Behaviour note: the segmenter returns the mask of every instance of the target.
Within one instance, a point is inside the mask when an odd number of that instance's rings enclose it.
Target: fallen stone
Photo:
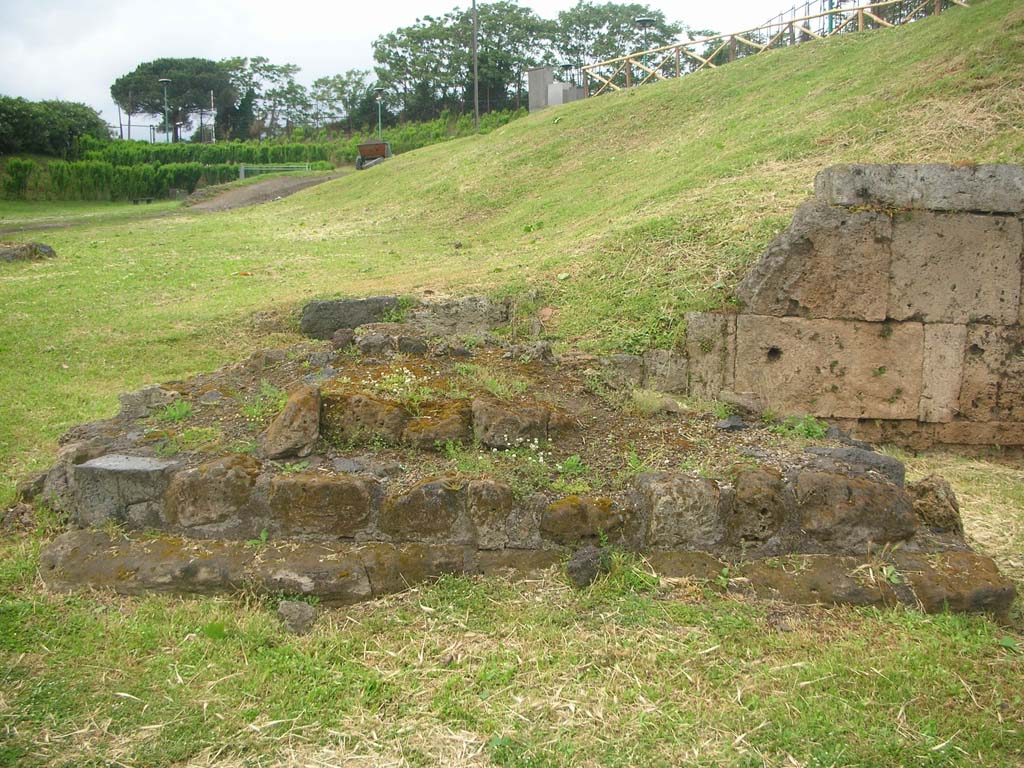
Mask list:
[[[355,328],[368,323],[384,321],[388,315],[398,309],[399,303],[397,297],[385,296],[359,299],[344,299],[311,301],[303,308],[300,324],[300,332],[307,336],[319,339],[331,339],[336,331],[343,328]]]
[[[592,584],[599,575],[610,572],[610,554],[606,549],[593,546],[587,546],[576,551],[566,565],[566,573],[571,583],[576,587],[582,589]]]
[[[648,389],[671,394],[687,394],[689,389],[688,368],[688,360],[684,354],[672,350],[660,349],[652,349],[644,353],[643,358],[644,375],[643,380],[643,386]]]
[[[425,301],[410,309],[405,320],[423,335],[429,337],[456,336],[481,336],[492,330],[509,323],[509,304],[505,301],[495,301],[485,297],[466,297],[448,301]]]
[[[155,458],[112,454],[100,457],[74,466],[72,471],[73,505],[72,517],[79,525],[88,526],[100,525],[108,521],[131,524],[135,527],[157,527],[163,504],[163,497],[173,474],[181,466],[177,462]]]
[[[205,405],[216,404],[222,401],[224,397],[220,391],[214,389],[206,392],[199,398],[199,402]]]
[[[775,470],[758,467],[739,470],[733,480],[732,504],[728,506],[724,516],[727,543],[740,548],[759,545],[768,541],[778,533],[786,521],[795,505],[793,493],[781,473]]]
[[[419,449],[432,450],[439,448],[450,442],[461,443],[470,440],[472,436],[472,412],[468,403],[460,402],[451,402],[430,413],[411,418],[403,430],[402,441],[406,444]]]
[[[321,400],[320,390],[313,386],[303,386],[291,394],[281,412],[258,438],[259,451],[261,456],[268,459],[278,459],[292,457],[304,457],[311,454],[319,437],[320,428]]]
[[[291,633],[300,635],[307,634],[316,622],[318,613],[316,607],[306,602],[289,600],[283,600],[278,604],[277,615],[284,625],[286,630]]]
[[[15,498],[20,501],[25,502],[31,502],[43,493],[48,472],[46,471],[40,471],[32,474],[18,482],[15,489]]]
[[[56,254],[53,248],[42,243],[34,242],[19,243],[11,242],[0,242],[0,261],[8,262],[21,261],[31,261],[55,258]]]
[[[874,474],[900,486],[905,484],[905,467],[900,461],[886,455],[856,447],[837,448],[822,446],[812,446],[805,449],[806,453],[819,457],[812,465],[828,471],[841,471],[858,476]]]
[[[349,328],[340,328],[334,332],[331,338],[332,347],[336,350],[343,350],[349,347],[353,342],[355,338],[355,333],[353,329]]]
[[[399,336],[397,342],[397,348],[400,353],[415,355],[425,355],[428,351],[428,345],[425,339],[415,336]]]
[[[357,338],[356,342],[356,346],[363,355],[380,355],[395,349],[395,339],[387,335],[376,333],[368,333]]]
[[[28,504],[19,502],[4,510],[0,510],[0,531],[24,531],[33,529],[36,525],[35,512],[32,506]]]
[[[825,437],[847,445],[867,451],[873,451],[874,447],[869,443],[855,439],[846,432],[838,427],[833,425],[828,428]]]
[[[946,480],[936,475],[931,475],[919,481],[907,484],[906,489],[912,500],[913,510],[921,524],[934,533],[952,533],[963,536],[964,530],[958,501],[952,488]]]
[[[396,403],[374,397],[364,393],[356,393],[323,391],[322,396],[323,406],[322,411],[321,432],[333,440],[344,442],[366,441],[376,436],[396,443],[400,441],[409,418],[408,414]]]
[[[715,428],[720,431],[732,432],[745,430],[749,428],[747,424],[739,414],[733,414],[724,419],[719,421],[715,424]]]

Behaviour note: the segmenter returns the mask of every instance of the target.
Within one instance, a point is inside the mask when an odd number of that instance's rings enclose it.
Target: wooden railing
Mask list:
[[[584,95],[589,96],[681,76],[721,65],[749,55],[854,31],[899,26],[943,11],[952,6],[968,6],[967,0],[887,0],[851,6],[844,0],[821,0],[822,5],[836,5],[818,13],[796,17],[796,9],[776,17],[764,25],[739,32],[705,37],[639,52],[582,67]]]

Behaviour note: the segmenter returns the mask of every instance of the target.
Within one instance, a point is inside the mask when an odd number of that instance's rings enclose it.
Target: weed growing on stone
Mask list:
[[[309,468],[310,464],[309,460],[301,460],[303,461],[283,463],[280,469],[281,473],[286,474],[294,474],[299,473]]]
[[[192,415],[193,411],[193,407],[191,403],[185,400],[179,399],[169,404],[157,413],[157,419],[161,421],[170,422],[180,422]]]
[[[776,424],[768,427],[769,431],[788,437],[797,437],[809,439],[824,439],[829,429],[828,424],[809,415],[803,416],[791,416]]]
[[[457,365],[455,370],[457,375],[466,381],[467,385],[473,388],[481,389],[502,400],[508,400],[525,393],[529,387],[529,382],[524,379],[493,369],[488,366],[467,363]]]
[[[253,424],[263,424],[282,410],[287,400],[287,393],[263,379],[257,394],[248,402],[242,405],[241,410],[247,421]]]
[[[437,398],[439,393],[427,384],[413,372],[406,368],[402,368],[396,371],[389,372],[378,379],[365,382],[374,392],[391,398],[399,402],[411,415],[416,416],[420,415],[423,404]]]

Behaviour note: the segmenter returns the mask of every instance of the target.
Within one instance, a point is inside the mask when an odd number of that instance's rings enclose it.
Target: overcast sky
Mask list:
[[[118,76],[133,70],[139,63],[162,57],[199,57],[217,60],[231,56],[265,56],[275,63],[295,63],[303,69],[298,79],[308,86],[315,78],[355,68],[372,69],[372,41],[380,35],[414,22],[420,16],[442,14],[456,6],[469,7],[469,0],[330,0],[244,0],[179,0],[175,3],[146,0],[0,0],[0,94],[31,99],[59,99],[84,102],[99,110],[108,123],[117,124],[117,111],[109,95],[109,87]],[[757,25],[792,5],[793,0],[655,0],[648,4],[690,27],[734,31]],[[522,0],[520,4],[549,19],[575,4],[576,0]]]

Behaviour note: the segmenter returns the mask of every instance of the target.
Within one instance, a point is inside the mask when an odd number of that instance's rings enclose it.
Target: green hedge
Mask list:
[[[85,159],[106,162],[116,166],[130,166],[146,164],[198,163],[208,165],[235,163],[258,164],[311,163],[329,160],[329,144],[279,144],[248,142],[227,142],[208,144],[182,142],[169,144],[152,144],[135,141],[114,141],[104,147],[87,151],[83,155]]]
[[[43,164],[17,158],[9,158],[2,177],[5,196],[16,199],[37,200],[125,200],[146,197],[168,197],[172,188],[190,193],[198,186],[223,183],[239,178],[237,166],[229,164],[203,165],[199,163],[177,163],[116,166],[107,162],[87,160],[73,162],[55,161]]]

